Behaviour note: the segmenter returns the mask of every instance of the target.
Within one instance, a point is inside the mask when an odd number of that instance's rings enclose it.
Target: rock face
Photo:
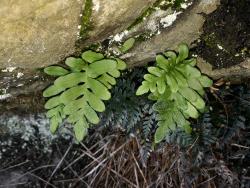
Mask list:
[[[145,62],[153,61],[157,53],[171,49],[175,49],[180,43],[184,42],[190,45],[193,42],[199,38],[202,32],[202,28],[205,21],[205,17],[201,14],[208,14],[214,11],[220,3],[220,0],[201,0],[195,2],[189,9],[177,18],[176,23],[162,31],[159,35],[156,35],[149,40],[140,43],[132,49],[131,53],[125,54],[123,58],[127,60],[125,61],[131,66],[136,66],[140,65],[145,64]]]
[[[140,16],[141,13],[155,2],[157,0],[93,0],[92,14],[91,19],[91,23],[92,29],[88,32],[89,40],[86,41],[92,42],[105,39],[109,36],[120,32],[126,29],[136,18]]]
[[[218,69],[213,69],[212,65],[208,63],[201,58],[199,56],[198,60],[198,64],[197,65],[199,68],[203,73],[208,75],[214,79],[218,79],[223,78],[226,80],[228,80],[232,83],[240,83],[250,78],[250,58],[248,58],[244,61],[237,65],[231,66],[233,67]]]
[[[87,0],[14,0],[0,0],[0,7],[0,68],[11,67],[32,68],[42,67],[57,63],[75,52],[75,43],[78,39],[79,27],[81,20],[80,16]],[[107,37],[125,29],[142,13],[141,12],[157,0],[92,0],[91,15],[90,19],[91,29],[85,32],[87,36],[83,36],[86,40],[82,42],[83,46],[106,39]]]
[[[158,0],[55,0],[0,0],[0,68],[6,68],[0,71],[0,99],[10,94],[14,97],[34,91],[40,91],[49,84],[49,80],[44,79],[43,74],[41,74],[34,68],[42,67],[58,63],[66,57],[75,52],[75,44],[78,39],[77,35],[80,30],[78,26],[82,21],[80,14],[85,12],[87,6],[87,2],[92,1],[90,21],[91,27],[86,31],[86,35],[81,42],[83,46],[104,40],[108,37],[118,33],[125,30],[150,6]],[[205,14],[209,14],[218,8],[221,0],[199,0],[194,2],[180,15],[178,14],[177,19],[173,24],[166,28],[159,28],[158,32],[149,39],[136,42],[134,47],[127,53],[120,57],[128,62],[128,67],[139,66],[155,59],[155,55],[160,52],[177,47],[179,43],[184,42],[191,44],[200,37],[206,17]],[[248,78],[250,74],[249,59],[243,63],[233,68],[228,71],[222,70],[215,71],[202,60],[199,65],[201,71],[216,79],[220,77],[234,75]],[[164,10],[156,9],[155,13],[138,24],[140,26],[137,31],[135,26],[129,31],[134,30],[131,36],[126,34],[125,37],[131,37],[146,30],[145,27],[151,26],[154,28],[155,24],[150,24],[152,20],[161,22],[162,18],[166,20],[171,14]],[[164,14],[158,14],[160,10]],[[12,67],[20,67],[15,69]]]
[[[29,68],[41,67],[58,62],[73,52],[78,31],[78,25],[82,8],[83,2],[82,0],[1,0],[0,3],[0,67],[7,67],[11,66]]]

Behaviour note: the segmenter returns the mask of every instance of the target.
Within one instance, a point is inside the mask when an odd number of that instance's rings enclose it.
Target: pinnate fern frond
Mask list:
[[[103,101],[111,99],[111,94],[109,90],[116,84],[116,80],[120,75],[120,71],[125,69],[126,65],[122,60],[113,58],[105,58],[103,54],[95,52],[89,50],[83,53],[81,58],[77,58],[71,57],[66,59],[65,63],[68,68],[64,68],[60,66],[51,66],[44,69],[44,72],[49,75],[59,77],[55,80],[53,85],[49,87],[43,92],[43,96],[49,98],[44,107],[48,110],[47,115],[50,119],[51,127],[51,132],[54,133],[65,118],[66,118],[68,122],[72,124],[75,134],[77,140],[80,141],[87,135],[89,127],[93,124],[97,124],[100,122],[97,112],[101,112],[105,111],[105,105]]]
[[[163,140],[168,135],[169,131],[175,131],[177,127],[183,128],[186,132],[190,132],[191,130],[190,124],[188,120],[190,118],[198,118],[200,112],[204,112],[205,104],[203,97],[205,92],[203,88],[212,86],[212,80],[206,76],[201,74],[200,70],[195,67],[196,63],[196,58],[187,59],[189,55],[189,50],[187,44],[180,44],[178,50],[178,54],[172,51],[165,52],[156,56],[156,65],[154,66],[148,67],[148,73],[144,75],[144,80],[135,94],[140,95],[150,92],[149,99],[156,100],[154,107],[154,109],[158,114],[156,118],[158,122],[158,128],[155,134],[155,142],[157,143]]]

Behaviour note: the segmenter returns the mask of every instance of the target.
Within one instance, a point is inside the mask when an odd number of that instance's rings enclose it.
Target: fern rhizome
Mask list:
[[[156,56],[156,66],[148,67],[148,72],[150,73],[144,75],[144,80],[136,93],[138,95],[144,94],[150,91],[149,99],[157,101],[152,108],[157,112],[156,120],[158,121],[158,127],[155,134],[155,142],[158,143],[166,137],[170,131],[175,131],[177,127],[183,128],[187,132],[191,132],[190,122],[187,120],[190,118],[198,118],[199,112],[203,112],[205,108],[205,103],[202,97],[203,97],[205,93],[204,88],[212,85],[213,81],[206,76],[201,74],[200,70],[195,68],[196,62],[195,58],[187,59],[189,55],[189,50],[187,44],[180,44],[178,50],[178,55],[172,51],[165,52]]]
[[[45,73],[52,76],[58,76],[53,85],[49,87],[43,92],[43,96],[50,98],[46,103],[44,107],[48,110],[47,115],[50,120],[50,128],[53,134],[56,130],[65,118],[69,123],[73,124],[75,135],[77,140],[80,141],[85,137],[91,124],[98,124],[100,120],[96,112],[103,112],[105,109],[104,100],[108,100],[112,97],[109,91],[116,82],[116,78],[120,77],[120,70],[124,70],[126,68],[126,64],[122,60],[115,58],[107,58],[102,54],[89,50],[82,54],[81,58],[77,58],[71,57],[66,59],[65,63],[68,68],[64,68],[60,66],[51,66],[44,69]]]

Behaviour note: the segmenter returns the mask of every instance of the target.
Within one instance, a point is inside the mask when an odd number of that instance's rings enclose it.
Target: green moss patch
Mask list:
[[[92,10],[93,4],[92,0],[86,0],[85,2],[85,6],[83,10],[81,22],[81,26],[80,35],[82,37],[86,37],[87,31],[91,29],[91,20]]]

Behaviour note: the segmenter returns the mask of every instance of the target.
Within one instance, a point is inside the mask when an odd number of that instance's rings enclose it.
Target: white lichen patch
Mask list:
[[[72,138],[70,132],[66,129],[60,129],[59,133],[55,135],[51,135],[49,128],[49,121],[44,114],[39,114],[35,115],[20,116],[14,115],[10,116],[4,115],[0,115],[0,156],[3,156],[3,153],[7,151],[16,149],[18,151],[21,149],[27,149],[31,146],[35,148],[44,153],[50,153],[52,150],[51,145],[53,140],[58,139],[58,135],[61,135],[63,139],[68,140]],[[13,138],[19,142],[18,146],[13,144]]]
[[[12,72],[18,67],[7,67],[7,68],[2,70],[2,72]]]
[[[178,12],[174,11],[174,13],[169,15],[168,15],[160,20],[161,25],[165,28],[171,26],[177,18],[178,15],[182,13],[181,11]]]
[[[21,78],[24,74],[20,72],[18,72],[17,77],[17,78]]]
[[[0,101],[3,100],[4,100],[11,97],[13,95],[9,94],[2,94],[4,95],[0,95]]]
[[[120,42],[121,42],[124,37],[128,34],[128,31],[126,30],[122,32],[117,34],[113,37],[113,41]]]
[[[193,2],[187,2],[187,0],[183,3],[181,3],[181,7],[182,9],[186,9],[190,6],[191,6]]]
[[[181,10],[183,11],[176,11],[172,8],[170,7],[166,9],[162,9],[161,6],[169,5],[173,5],[175,1],[174,0],[168,1],[165,1],[167,0],[161,2],[159,6],[155,7],[153,7],[154,11],[151,13],[143,17],[139,17],[141,21],[137,23],[131,27],[131,26],[126,30],[113,36],[109,36],[109,46],[108,48],[111,53],[117,55],[121,55],[121,52],[118,51],[114,48],[118,48],[117,45],[122,45],[122,41],[125,39],[134,37],[135,39],[140,38],[140,36],[142,36],[144,40],[150,39],[151,38],[156,35],[160,35],[164,29],[172,25],[176,20],[179,14],[180,15],[184,11],[186,11],[182,9],[186,9],[193,4],[193,0],[185,0],[185,2],[181,4]],[[137,34],[140,33],[142,34]]]
[[[148,18],[147,23],[145,26],[147,30],[148,30],[152,33],[158,33],[160,27],[160,23],[159,22],[160,18],[165,16],[169,14],[170,13],[169,11],[165,11],[160,9],[156,11],[157,12],[152,13],[152,15]]]
[[[12,95],[8,93],[7,94],[7,89],[0,89],[0,101],[3,100],[7,99],[8,98],[12,97]]]
[[[170,14],[163,18],[161,18],[160,23],[163,27],[164,28],[171,26],[175,21],[176,20],[178,15],[182,13],[182,11],[175,11],[171,14]],[[185,1],[184,3],[181,3],[181,7],[182,9],[186,9],[193,4],[193,2],[186,0]]]
[[[99,0],[93,0],[93,11],[94,11],[98,12],[100,9],[100,4]]]

